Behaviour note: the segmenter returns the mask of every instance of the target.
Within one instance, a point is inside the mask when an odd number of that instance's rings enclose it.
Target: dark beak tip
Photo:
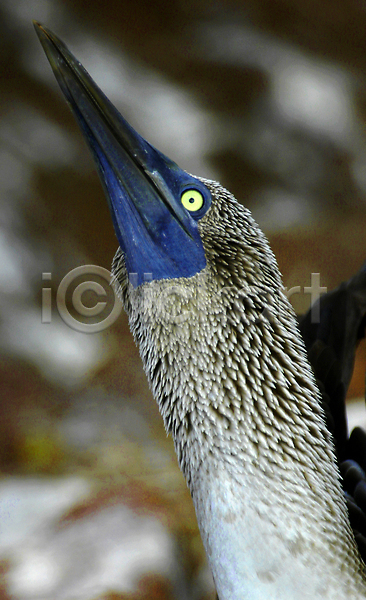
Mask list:
[[[50,37],[46,28],[37,21],[33,19],[33,25],[36,33],[44,49],[46,50],[46,48],[45,44],[49,43],[50,41]]]
[[[33,25],[38,37],[42,45],[45,49],[45,41],[49,45],[58,46],[59,53],[61,48],[64,49],[64,45],[62,41],[50,30],[37,21],[33,19]]]
[[[39,38],[42,34],[43,36],[45,33],[44,26],[43,28],[42,24],[35,20],[32,20],[33,25],[36,32]]]

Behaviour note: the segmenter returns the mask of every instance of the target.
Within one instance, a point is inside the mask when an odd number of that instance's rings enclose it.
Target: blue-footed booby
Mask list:
[[[366,598],[366,570],[349,519],[353,507],[362,547],[362,510],[342,489],[339,467],[347,440],[344,425],[332,427],[344,405],[344,389],[353,365],[354,347],[364,328],[365,307],[360,300],[360,288],[365,290],[365,271],[320,304],[321,323],[314,327],[307,317],[300,324],[322,384],[323,396],[330,398],[326,409],[292,308],[285,294],[277,264],[267,240],[247,209],[218,183],[189,175],[146,141],[123,118],[68,49],[52,32],[35,22],[36,30],[59,84],[81,128],[94,157],[109,204],[119,245],[112,267],[114,281],[128,314],[131,331],[139,348],[145,371],[168,432],[172,435],[178,460],[192,495],[201,534],[220,600],[353,600]],[[352,459],[343,467],[351,489],[366,487],[362,470]],[[338,298],[351,299],[352,335],[335,335],[347,321]],[[333,368],[337,382],[334,404],[329,380],[329,368]],[[344,359],[342,350],[349,350],[350,358]]]

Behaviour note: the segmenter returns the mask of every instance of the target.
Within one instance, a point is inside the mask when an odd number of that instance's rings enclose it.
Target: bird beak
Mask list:
[[[189,190],[197,190],[203,195],[206,211],[210,201],[210,193],[202,182],[183,171],[172,161],[150,145],[130,126],[95,83],[87,72],[66,47],[50,30],[34,22],[35,28],[61,89],[69,104],[92,152],[109,204],[118,241],[123,252],[130,281],[135,287],[147,280],[183,277],[190,277],[203,269],[207,265],[197,223],[198,219],[185,209],[181,202],[182,192]]]

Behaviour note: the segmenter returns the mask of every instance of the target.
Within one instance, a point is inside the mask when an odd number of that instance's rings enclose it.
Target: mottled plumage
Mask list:
[[[191,491],[202,535],[211,564],[220,599],[243,598],[360,598],[365,597],[364,568],[355,545],[339,480],[332,440],[326,428],[317,389],[293,311],[283,291],[279,271],[267,241],[248,211],[217,183],[205,181],[212,194],[212,207],[199,224],[208,264],[204,270],[192,278],[148,282],[134,290],[128,282],[122,253],[118,251],[113,263],[113,271],[149,381],[167,429],[173,436],[178,459]],[[233,581],[229,583],[226,568],[233,570]]]
[[[336,437],[338,457],[345,458],[346,434],[344,396],[353,363],[355,345],[365,327],[366,302],[363,272],[350,282],[342,314],[336,306],[337,292],[321,303],[321,322],[315,331],[307,319],[301,323],[310,356],[321,383],[321,397],[292,308],[285,296],[276,262],[267,240],[246,209],[217,183],[190,176],[138,135],[105,97],[82,66],[53,33],[36,24],[36,29],[61,87],[83,131],[94,156],[109,201],[120,248],[113,262],[114,282],[123,301],[150,385],[169,433],[173,438],[178,460],[192,495],[198,522],[220,600],[357,600],[366,597],[365,567],[358,550],[348,516],[331,429]],[[362,503],[366,498],[366,482],[361,468],[352,463],[343,463],[346,487],[354,497],[347,499],[357,526],[360,547],[365,544]],[[340,367],[332,389],[329,374],[338,360]],[[366,457],[366,445],[362,437],[361,444]],[[345,310],[352,300],[352,311]]]

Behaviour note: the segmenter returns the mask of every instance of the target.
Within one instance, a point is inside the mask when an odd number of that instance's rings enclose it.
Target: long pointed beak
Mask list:
[[[150,145],[130,126],[95,83],[87,72],[58,37],[35,21],[34,26],[59,84],[74,114],[95,159],[100,177],[107,196],[117,237],[124,255],[131,283],[135,286],[152,279],[190,277],[204,268],[206,264],[204,251],[197,224],[199,218],[208,208],[211,200],[209,191],[202,182],[183,171],[172,161]],[[203,207],[196,213],[187,210],[182,203],[182,196],[188,190],[197,191],[203,197]]]

